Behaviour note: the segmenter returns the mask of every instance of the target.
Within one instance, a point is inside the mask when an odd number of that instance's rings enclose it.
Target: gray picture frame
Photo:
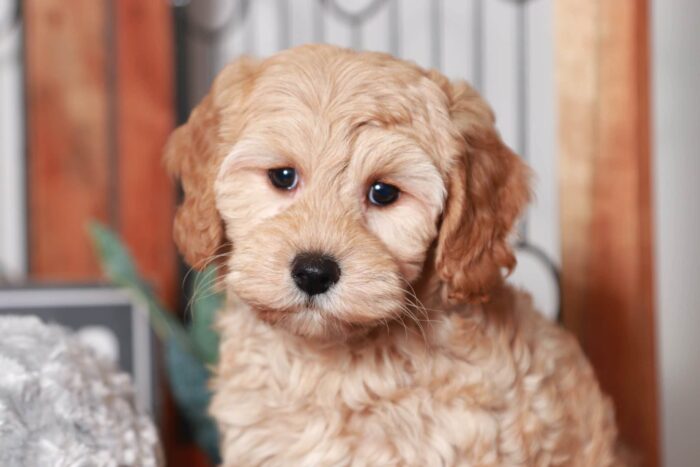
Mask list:
[[[16,287],[0,285],[0,315],[34,315],[49,323],[55,323],[77,331],[90,327],[106,328],[112,333],[118,343],[118,365],[120,369],[130,374],[134,384],[137,404],[152,415],[160,413],[157,379],[158,365],[155,352],[155,340],[149,324],[147,306],[125,289],[110,286],[96,285],[25,285]]]

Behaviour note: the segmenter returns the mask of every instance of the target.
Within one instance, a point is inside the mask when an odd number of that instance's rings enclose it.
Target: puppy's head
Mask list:
[[[528,196],[526,168],[502,142],[495,129],[491,109],[466,83],[453,84],[437,73],[382,54],[353,52],[328,46],[307,46],[287,51],[261,62],[244,58],[225,68],[186,124],[175,131],[168,145],[166,159],[169,170],[181,179],[185,195],[175,220],[175,239],[186,260],[197,269],[223,254],[227,286],[267,321],[303,336],[332,338],[366,330],[411,312],[411,286],[421,279],[435,285],[431,290],[447,302],[486,300],[490,290],[502,280],[502,270],[513,268],[515,260],[506,238]]]

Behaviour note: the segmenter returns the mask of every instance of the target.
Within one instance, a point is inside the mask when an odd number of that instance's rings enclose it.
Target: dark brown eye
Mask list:
[[[368,194],[368,198],[371,203],[378,206],[386,206],[396,201],[399,197],[400,191],[396,186],[381,182],[376,182],[371,185]]]
[[[291,190],[295,188],[298,182],[298,178],[295,168],[285,167],[268,170],[268,175],[273,185],[277,188],[287,190]]]

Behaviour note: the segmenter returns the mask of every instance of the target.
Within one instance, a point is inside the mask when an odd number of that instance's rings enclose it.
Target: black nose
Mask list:
[[[291,267],[291,275],[297,287],[311,296],[324,293],[334,284],[339,280],[340,274],[340,268],[337,262],[329,256],[318,253],[301,253],[294,258]]]

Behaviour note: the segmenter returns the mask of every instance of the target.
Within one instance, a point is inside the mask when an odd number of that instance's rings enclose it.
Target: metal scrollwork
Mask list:
[[[337,0],[320,0],[322,6],[342,20],[350,24],[361,25],[380,11],[389,0],[374,0],[370,2],[363,8],[355,12],[348,11],[348,10],[337,3]]]
[[[251,5],[251,0],[241,0],[234,2],[230,2],[230,9],[216,25],[207,25],[195,20],[190,14],[186,15],[187,20],[185,25],[186,29],[186,34],[209,43],[213,43],[220,40],[239,25],[243,24],[248,16]],[[177,8],[186,8],[190,6],[190,1],[177,0],[173,0],[172,5]]]
[[[527,5],[531,0],[509,0],[519,5],[517,13],[515,38],[516,42],[517,58],[518,92],[517,90],[518,110],[517,146],[523,159],[528,160],[529,156],[528,139],[529,132],[528,121],[529,105],[528,107],[529,65],[528,55],[529,47],[529,29]],[[529,219],[525,218],[519,227],[520,239],[516,244],[516,248],[520,251],[531,255],[545,266],[555,284],[557,295],[555,315],[557,319],[561,319],[561,280],[559,270],[557,266],[544,250],[531,242],[528,233],[528,227]]]

